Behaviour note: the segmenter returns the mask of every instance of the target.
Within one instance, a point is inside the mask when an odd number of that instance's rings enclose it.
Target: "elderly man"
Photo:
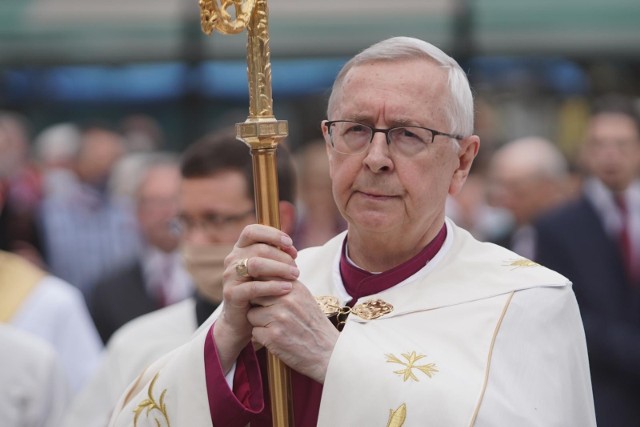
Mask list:
[[[328,104],[328,120],[323,122],[334,197],[349,229],[321,246],[297,252],[288,235],[273,228],[253,224],[244,229],[225,263],[223,305],[190,343],[152,365],[122,398],[120,412],[112,418],[113,425],[170,425],[271,426],[269,399],[265,392],[264,346],[291,368],[295,426],[398,426],[595,425],[583,329],[573,293],[567,279],[497,246],[478,242],[444,217],[445,198],[461,189],[479,147],[479,138],[473,134],[473,102],[467,79],[456,62],[431,44],[411,38],[392,38],[370,47],[349,61],[338,75]]]
[[[175,218],[178,207],[178,196],[181,182],[178,161],[172,154],[156,152],[142,155],[140,162],[140,175],[134,193],[134,198],[136,217],[140,232],[141,246],[140,256],[134,257],[123,266],[109,271],[95,285],[88,299],[88,305],[95,324],[104,343],[107,343],[114,332],[127,322],[137,317],[183,300],[191,295],[193,291],[192,282],[182,265],[178,251],[179,239],[171,227],[171,221]]]
[[[512,250],[525,258],[534,259],[536,237],[533,222],[542,215],[557,206],[568,198],[568,166],[562,152],[550,141],[540,137],[531,136],[518,139],[509,142],[497,150],[492,157],[489,166],[489,199],[494,205],[506,209],[513,217],[515,224],[510,231],[495,242]]]

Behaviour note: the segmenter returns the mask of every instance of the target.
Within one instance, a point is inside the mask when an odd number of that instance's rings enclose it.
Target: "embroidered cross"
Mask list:
[[[407,353],[400,354],[407,362],[401,360],[393,354],[386,354],[388,364],[389,363],[396,363],[404,366],[404,369],[394,371],[394,373],[403,376],[403,381],[410,379],[415,381],[419,381],[413,370],[416,369],[422,372],[430,378],[438,371],[435,363],[431,363],[422,365],[416,365],[416,362],[426,357],[426,355],[419,355],[414,351],[409,354]]]

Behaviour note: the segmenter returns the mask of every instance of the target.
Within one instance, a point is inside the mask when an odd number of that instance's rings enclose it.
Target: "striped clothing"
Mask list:
[[[53,195],[44,199],[40,214],[46,258],[52,273],[79,288],[86,297],[96,282],[105,274],[127,263],[139,255],[140,241],[136,220],[128,205],[108,198],[89,186],[79,183],[75,183],[62,194]]]

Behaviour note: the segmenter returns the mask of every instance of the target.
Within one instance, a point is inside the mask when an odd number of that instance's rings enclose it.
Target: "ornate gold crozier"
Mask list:
[[[245,122],[236,124],[237,138],[249,146],[252,157],[257,218],[260,223],[280,228],[276,160],[276,150],[278,143],[286,137],[288,132],[288,125],[286,121],[276,120],[273,114],[267,0],[221,0],[220,6],[217,0],[199,0],[202,30],[209,35],[215,30],[225,34],[238,34],[246,28],[248,33],[247,51],[248,79],[250,101],[248,118]],[[289,369],[274,354],[268,353],[268,377],[271,400],[273,427],[293,427],[293,410],[291,401],[290,374]]]

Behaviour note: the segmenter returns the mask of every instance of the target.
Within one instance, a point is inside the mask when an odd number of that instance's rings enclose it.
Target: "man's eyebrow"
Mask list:
[[[392,126],[421,126],[416,121],[404,118],[399,118],[401,119],[395,119],[390,122]]]
[[[356,114],[347,119],[353,121],[363,123],[372,123],[373,121],[370,116],[360,115],[361,114]]]
[[[413,120],[405,118],[398,118],[389,121],[390,127],[413,126],[422,126]],[[374,119],[371,118],[371,116],[368,116],[357,114],[346,120],[349,120],[365,124],[369,124],[373,125]]]

